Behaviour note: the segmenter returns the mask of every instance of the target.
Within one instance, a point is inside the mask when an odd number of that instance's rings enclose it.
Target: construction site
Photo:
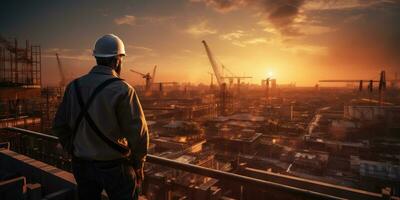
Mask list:
[[[217,60],[206,41],[201,41],[213,72],[209,72],[211,83],[207,86],[183,84],[175,81],[156,82],[157,66],[152,69],[152,73],[143,73],[130,68],[130,74],[141,76],[146,84],[134,86],[140,96],[150,131],[149,157],[145,169],[146,177],[141,198],[148,199],[399,199],[400,193],[400,136],[400,112],[399,79],[395,76],[389,78],[384,70],[373,80],[320,80],[315,87],[297,87],[293,84],[281,85],[274,77],[266,77],[259,85],[247,83],[251,76],[237,76]],[[76,186],[71,173],[71,157],[57,145],[57,139],[51,132],[52,122],[67,83],[64,67],[58,54],[54,55],[60,77],[59,87],[42,87],[41,58],[41,45],[31,45],[29,41],[22,43],[16,39],[0,38],[0,114],[1,170],[0,195],[12,190],[15,199],[73,199]],[[323,85],[332,82],[348,83],[347,87],[329,87]]]

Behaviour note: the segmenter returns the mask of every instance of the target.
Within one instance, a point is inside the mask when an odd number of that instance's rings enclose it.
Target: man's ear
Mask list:
[[[122,60],[118,58],[114,59],[116,60],[115,67],[114,68],[118,75],[120,75],[121,71]]]
[[[112,64],[112,68],[115,69],[116,69],[116,68],[118,65],[118,59],[115,57],[114,57],[111,64]]]

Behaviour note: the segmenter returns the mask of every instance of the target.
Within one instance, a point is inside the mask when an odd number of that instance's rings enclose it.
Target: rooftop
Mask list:
[[[275,199],[287,199],[289,195],[293,199],[383,199],[382,194],[375,193],[358,190],[346,187],[331,185],[326,183],[297,178],[290,176],[285,176],[270,172],[263,172],[255,170],[247,171],[247,173],[241,175],[212,169],[190,164],[192,158],[187,155],[179,157],[176,161],[152,155],[148,155],[147,162],[169,168],[180,170],[226,182],[231,182],[243,186],[242,194],[248,197],[252,194],[251,190],[261,191],[260,195],[266,197],[270,194],[274,194],[275,198],[277,194],[282,194],[281,198]],[[38,182],[41,184],[43,197],[55,197],[52,199],[62,199],[67,196],[73,199],[76,192],[76,185],[72,175],[68,172],[55,167],[20,154],[8,149],[6,144],[0,151],[0,157],[1,169],[13,173],[17,173],[22,177],[33,182]],[[57,137],[17,128],[7,128],[7,130],[34,137],[49,140],[47,141],[57,142]],[[30,190],[17,190],[18,184],[11,193],[21,193],[27,197]],[[12,181],[19,181],[23,188],[31,188],[34,186],[24,183],[23,179],[11,180]],[[4,184],[8,185],[9,182],[3,180],[0,184],[0,191],[4,191]],[[219,186],[224,190],[230,187],[224,185]],[[152,184],[151,180],[147,180],[146,184]],[[218,198],[227,198],[222,195]],[[211,196],[204,196],[211,199]],[[391,199],[398,199],[396,196]],[[211,190],[212,187],[207,187]]]

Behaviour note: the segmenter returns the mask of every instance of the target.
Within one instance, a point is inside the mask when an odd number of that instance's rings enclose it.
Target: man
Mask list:
[[[125,50],[122,40],[113,34],[102,36],[96,42],[93,54],[96,59],[97,65],[93,67],[89,73],[75,80],[67,86],[63,100],[56,114],[53,126],[54,133],[59,136],[61,145],[72,154],[72,170],[77,183],[79,199],[83,200],[90,199],[100,199],[103,188],[110,199],[138,199],[137,188],[143,179],[143,166],[147,152],[148,144],[148,129],[142,108],[135,90],[127,83],[119,78]]]

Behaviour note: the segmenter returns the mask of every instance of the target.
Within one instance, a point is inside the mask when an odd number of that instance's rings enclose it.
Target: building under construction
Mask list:
[[[12,41],[6,39],[0,36],[0,83],[2,87],[7,86],[15,86],[27,88],[40,88],[41,82],[41,47],[38,45],[30,45],[28,40],[25,41],[24,47],[19,46],[16,38]]]
[[[38,120],[40,123],[40,99],[41,77],[41,47],[38,45],[31,45],[27,39],[22,46],[16,38],[12,39],[7,39],[0,36],[0,120],[1,118],[0,126],[3,127],[13,125],[19,125],[38,124]]]
[[[22,45],[16,38],[12,39],[8,39],[0,36],[0,127],[15,126],[23,127],[48,133],[50,129],[52,120],[61,98],[62,88],[42,88],[42,80],[41,71],[42,67],[41,52],[41,45],[31,45],[27,39]]]

